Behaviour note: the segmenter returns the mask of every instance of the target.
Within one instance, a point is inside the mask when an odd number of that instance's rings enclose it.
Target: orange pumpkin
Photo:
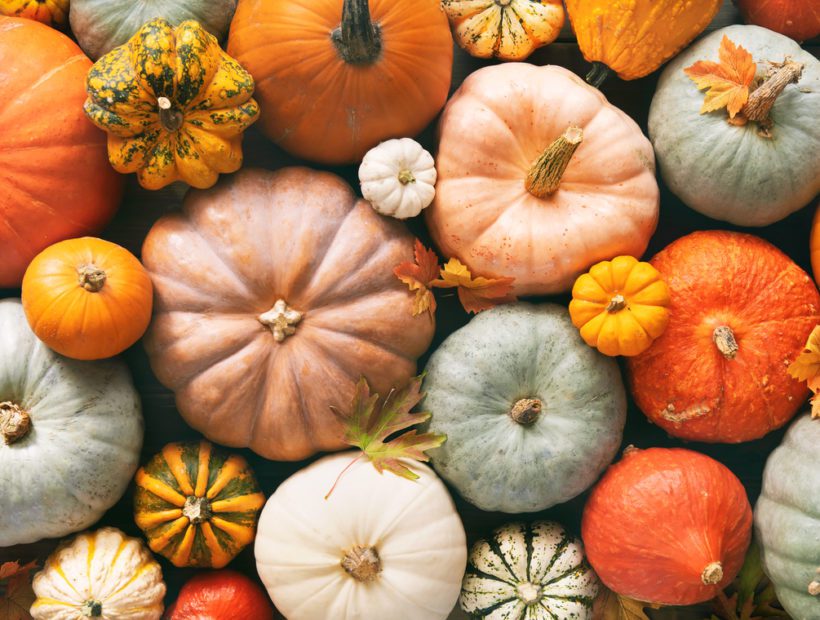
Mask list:
[[[0,191],[0,287],[18,287],[26,267],[38,252],[57,241],[99,231],[114,213],[121,195],[122,179],[108,164],[105,134],[96,129],[85,117],[82,108],[85,98],[85,76],[92,65],[76,44],[64,35],[33,20],[0,16]]]
[[[351,0],[240,0],[230,29],[228,50],[253,76],[261,112],[260,125],[265,134],[289,152],[307,159],[333,165],[361,160],[369,149],[385,139],[414,136],[430,123],[446,101],[451,79],[453,44],[448,21],[436,0]]]
[[[122,247],[101,239],[87,237],[63,241],[49,247],[34,258],[25,273],[22,285],[22,303],[28,321],[37,337],[52,349],[65,356],[83,360],[107,358],[118,354],[135,343],[144,333],[150,321],[152,306],[152,287],[150,278],[138,259]]]
[[[774,246],[752,235],[721,231],[695,232],[672,243],[650,261],[670,287],[669,326],[646,353],[628,359],[629,381],[636,403],[650,419],[676,437],[698,441],[735,443],[759,438],[790,420],[807,397],[807,386],[788,375],[787,367],[799,355],[812,329],[820,322],[820,296],[810,277]]]
[[[816,282],[820,277],[820,203],[815,211],[810,234],[810,254],[812,270]]]
[[[787,36],[800,42],[817,37],[820,33],[820,4],[815,0],[734,0],[740,11],[746,23],[761,26]]]
[[[0,0],[0,15],[26,18],[38,21],[50,26],[62,26],[68,21],[69,5],[69,0]]]

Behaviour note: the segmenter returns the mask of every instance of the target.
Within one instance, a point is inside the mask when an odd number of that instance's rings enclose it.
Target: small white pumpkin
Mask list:
[[[431,204],[435,194],[435,185],[437,176],[433,156],[412,138],[401,138],[388,140],[371,149],[365,155],[358,171],[362,194],[378,213],[400,219],[405,219],[416,216],[425,208]]]
[[[59,547],[48,559],[43,569],[34,576],[33,587],[36,599],[29,611],[35,620],[86,620],[91,617],[106,620],[157,620],[161,617],[166,589],[160,567],[141,540],[125,536],[119,529],[107,527],[92,533],[84,533]]]
[[[283,482],[267,503],[260,518],[255,546],[258,572],[278,610],[290,620],[314,620],[318,618],[345,620],[372,618],[396,620],[445,620],[457,601],[468,552],[463,527],[445,486],[425,464],[408,464],[420,479],[411,481],[389,473],[379,474],[370,462],[359,460],[345,473],[327,500],[325,496],[341,473],[357,455],[349,452],[322,458]]]
[[[581,541],[569,535],[558,523],[541,521],[530,524],[518,523],[507,524],[495,530],[489,540],[480,540],[472,547],[459,601],[462,609],[472,617],[493,620],[548,620],[563,619],[584,620],[592,618],[592,606],[599,589],[598,578],[585,560]]]

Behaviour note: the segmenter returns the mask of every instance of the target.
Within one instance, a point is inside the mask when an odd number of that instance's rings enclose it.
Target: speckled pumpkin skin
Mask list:
[[[426,395],[421,407],[432,414],[428,429],[449,436],[443,447],[430,451],[432,464],[466,499],[483,510],[517,513],[541,510],[573,498],[591,485],[612,459],[619,447],[626,414],[625,394],[617,364],[586,345],[571,322],[565,308],[550,304],[536,305],[521,303],[501,306],[478,314],[469,324],[448,337],[431,358],[427,366],[423,389]],[[517,400],[536,397],[544,403],[540,416],[529,426],[519,425],[508,414]]]

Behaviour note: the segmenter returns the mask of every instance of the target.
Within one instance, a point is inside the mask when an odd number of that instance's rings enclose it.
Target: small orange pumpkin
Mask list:
[[[122,247],[101,239],[86,237],[62,241],[49,247],[34,258],[24,276],[22,286],[22,303],[28,321],[38,338],[55,351],[65,356],[83,360],[101,359],[116,355],[135,343],[147,329],[151,316],[153,291],[150,278],[138,259]]]
[[[53,27],[64,25],[68,21],[69,7],[69,0],[0,0],[0,15],[31,19]]]

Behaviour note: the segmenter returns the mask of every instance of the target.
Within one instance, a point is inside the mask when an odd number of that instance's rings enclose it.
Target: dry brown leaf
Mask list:
[[[0,565],[0,620],[31,620],[29,610],[35,599],[31,584],[31,573],[36,567],[35,561],[21,566],[18,562],[7,562]]]
[[[812,330],[802,352],[788,368],[789,375],[800,381],[805,381],[814,395],[811,400],[813,418],[820,418],[820,399],[817,394],[820,390],[820,324]]]
[[[748,100],[751,85],[756,74],[756,66],[750,53],[741,46],[737,46],[724,35],[719,50],[719,63],[701,60],[683,70],[695,83],[699,90],[707,90],[700,114],[718,110],[725,107],[728,111],[729,116],[732,120],[742,109]]]
[[[407,284],[411,291],[416,291],[413,308],[413,317],[427,311],[432,315],[436,308],[436,300],[430,288],[431,282],[439,276],[439,262],[438,257],[433,250],[427,248],[416,238],[414,249],[415,257],[415,263],[408,261],[403,262],[394,268],[394,273],[403,283]]]
[[[493,307],[499,304],[515,301],[515,296],[511,294],[514,278],[509,277],[490,279],[479,276],[474,278],[468,268],[455,258],[451,258],[441,270],[440,274],[441,278],[433,281],[432,286],[439,288],[458,288],[458,295],[463,307],[467,312],[476,313]]]
[[[617,594],[601,585],[601,590],[593,604],[593,620],[649,620],[644,610],[645,607],[659,608],[660,606],[642,602]]]

